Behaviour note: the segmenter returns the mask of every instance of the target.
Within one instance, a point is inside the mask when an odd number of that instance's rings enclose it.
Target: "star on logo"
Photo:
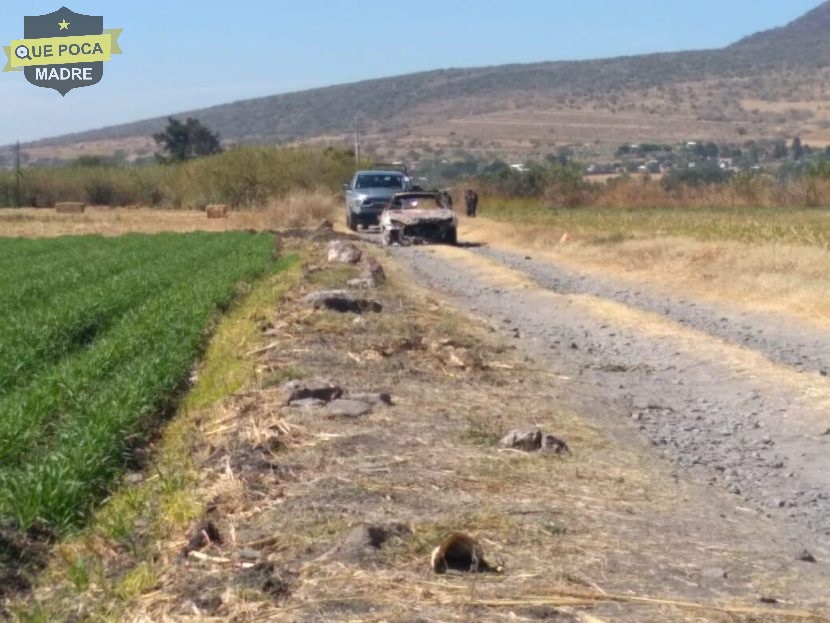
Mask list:
[[[64,18],[61,23],[60,21],[58,24],[60,26],[60,30],[68,29],[70,23],[66,22],[66,21]]]

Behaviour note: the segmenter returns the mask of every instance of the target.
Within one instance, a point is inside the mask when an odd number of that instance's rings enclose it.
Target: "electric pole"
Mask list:
[[[357,169],[360,165],[360,139],[359,132],[358,119],[355,115],[354,122],[354,145],[355,163]]]
[[[21,142],[17,141],[16,146],[16,169],[15,167],[16,175],[15,204],[16,209],[21,207],[20,196],[20,187],[21,173],[20,168],[21,164],[20,149],[20,143]]]

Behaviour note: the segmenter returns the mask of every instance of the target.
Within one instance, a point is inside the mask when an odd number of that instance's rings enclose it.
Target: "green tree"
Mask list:
[[[815,159],[809,166],[806,173],[811,177],[825,179],[830,179],[830,151],[827,155],[823,155]]]
[[[771,156],[773,160],[778,160],[787,157],[787,150],[786,143],[782,140],[777,140],[774,144]]]
[[[169,117],[167,126],[164,131],[153,136],[154,140],[162,149],[164,154],[158,156],[162,162],[179,162],[197,157],[217,154],[222,151],[219,135],[212,132],[197,119],[189,118],[183,123],[173,117]]]
[[[804,155],[804,147],[800,138],[797,136],[793,139],[791,149],[793,160],[797,161],[801,159]]]
[[[759,163],[761,155],[761,151],[756,141],[751,141],[746,144],[746,149],[745,153],[747,162],[751,165],[755,165]]]

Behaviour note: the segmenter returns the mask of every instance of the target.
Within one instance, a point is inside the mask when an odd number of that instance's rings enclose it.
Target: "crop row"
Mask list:
[[[216,312],[233,302],[239,282],[253,280],[271,265],[273,244],[271,236],[234,233],[136,236],[97,240],[93,248],[85,238],[55,240],[63,253],[54,254],[32,245],[37,252],[26,262],[26,241],[0,239],[0,255],[14,251],[20,261],[6,263],[3,275],[17,306],[6,310],[8,323],[0,330],[0,520],[12,520],[23,528],[40,521],[62,528],[80,522],[124,467],[132,448],[141,443],[160,413],[170,405],[204,343],[207,328]],[[7,279],[15,267],[30,280],[25,284]]]

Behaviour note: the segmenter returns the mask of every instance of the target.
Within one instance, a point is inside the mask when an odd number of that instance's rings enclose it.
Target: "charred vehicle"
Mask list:
[[[411,191],[394,194],[380,217],[381,237],[382,243],[386,246],[396,243],[401,244],[408,242],[425,242],[430,241],[457,244],[457,219],[454,213],[446,204],[440,192]]]

